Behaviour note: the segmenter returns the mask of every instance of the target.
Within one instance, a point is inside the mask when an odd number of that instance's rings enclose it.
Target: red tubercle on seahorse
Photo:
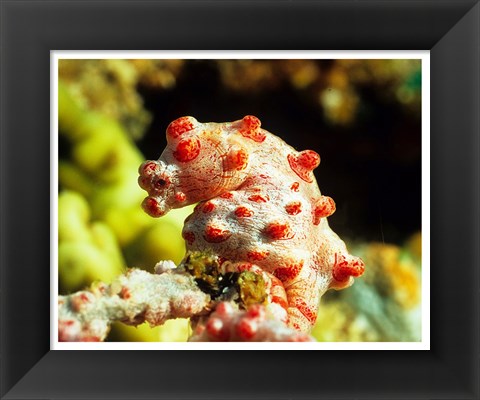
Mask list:
[[[243,125],[239,132],[241,135],[258,143],[262,143],[266,138],[266,134],[260,130],[261,123],[259,119],[253,116],[245,116],[242,120]]]
[[[164,215],[165,213],[159,202],[156,198],[152,197],[146,197],[142,203],[142,207],[146,213],[153,217],[159,217]]]
[[[175,195],[175,199],[180,203],[185,202],[187,198],[186,194],[182,192],[177,192]]]
[[[290,166],[293,171],[303,180],[309,183],[311,183],[315,180],[312,172],[320,163],[320,156],[315,152],[311,150],[305,150],[296,154],[291,153],[287,155],[287,159]]]
[[[234,212],[237,218],[244,218],[251,217],[255,214],[254,213],[250,208],[243,206],[239,206],[241,207],[237,207]]]
[[[245,149],[239,148],[241,149],[233,149],[225,155],[225,158],[223,163],[223,167],[224,171],[231,171],[235,170],[238,171],[242,170],[246,168],[248,164],[248,155]]]
[[[269,274],[269,302],[288,310],[288,325],[305,331],[310,328],[316,317],[319,294],[330,288],[341,289],[350,284],[351,278],[360,276],[365,268],[361,260],[349,255],[344,243],[329,227],[327,218],[334,213],[336,206],[331,198],[320,194],[313,171],[320,163],[320,156],[313,150],[297,151],[286,143],[263,128],[259,118],[248,115],[238,121],[222,123],[201,123],[192,117],[182,117],[171,123],[167,129],[167,149],[158,161],[146,161],[140,168],[139,185],[150,194],[142,206],[152,216],[163,216],[168,210],[199,202],[198,206],[186,222],[187,227],[182,234],[186,242],[187,251],[203,251],[217,256],[222,262],[218,269],[225,270],[235,263],[235,272],[248,271]],[[214,320],[209,328],[212,336],[220,338],[223,333],[218,321]],[[231,334],[248,336],[250,327],[246,326]],[[168,180],[168,185],[158,188],[156,183]],[[336,263],[332,261],[333,254],[337,255]],[[178,193],[186,194],[184,199]]]
[[[301,203],[300,201],[293,201],[289,203],[285,206],[285,208],[286,212],[291,215],[295,215],[299,214],[302,210]]]
[[[316,311],[317,310],[313,310],[311,306],[307,304],[307,302],[303,299],[297,297],[293,300],[293,304],[292,305],[300,311],[313,327],[314,323],[315,324],[317,316]]]
[[[264,194],[253,194],[248,197],[248,200],[258,203],[265,203],[269,201],[270,199],[268,195]]]
[[[139,168],[139,174],[143,176],[150,176],[154,174],[159,171],[159,166],[158,162],[154,161],[147,161],[142,164]]]
[[[190,231],[183,231],[182,234],[182,236],[189,245],[192,245],[195,241],[196,237],[194,232]]]
[[[167,136],[173,139],[177,138],[183,134],[194,129],[195,125],[197,121],[192,117],[181,117],[171,122],[167,128]]]
[[[220,193],[219,197],[225,199],[232,199],[234,197],[233,193],[229,192],[225,192],[221,194]]]
[[[264,228],[264,232],[266,236],[272,239],[277,240],[285,240],[290,239],[294,237],[295,233],[291,228],[290,224],[287,222],[271,222]]]
[[[283,282],[290,281],[298,276],[303,266],[303,262],[298,262],[296,263],[292,263],[292,264],[285,267],[280,267],[278,268],[274,271],[274,275]]]
[[[203,203],[201,207],[203,213],[210,213],[214,211],[215,209],[215,205],[213,202],[209,201]]]
[[[255,272],[254,269],[255,266],[252,263],[248,262],[243,262],[245,263],[240,263],[235,266],[235,267],[238,272],[242,272],[249,271]]]
[[[204,232],[204,237],[207,242],[214,243],[219,243],[227,240],[232,234],[230,231],[220,226],[211,225],[207,225]]]
[[[185,138],[180,141],[176,147],[175,151],[173,153],[174,158],[181,162],[188,162],[194,160],[199,154],[201,145],[199,140],[195,138]]]
[[[335,253],[335,260],[332,275],[335,280],[341,282],[347,281],[351,277],[358,277],[362,275],[364,271],[365,267],[363,261],[356,257],[348,261],[345,256],[341,254]]]
[[[253,250],[248,252],[247,253],[247,257],[251,262],[259,261],[263,260],[268,257],[269,253],[267,250]]]
[[[293,192],[298,192],[299,190],[299,186],[300,186],[299,182],[295,182],[290,186],[290,190],[295,191]]]
[[[332,198],[325,196],[321,196],[315,203],[313,214],[313,221],[314,225],[319,225],[321,218],[328,217],[334,213],[336,209],[336,205]]]

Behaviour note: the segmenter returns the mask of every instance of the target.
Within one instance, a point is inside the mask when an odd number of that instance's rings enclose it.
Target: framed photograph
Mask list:
[[[429,163],[430,111],[429,96],[430,68],[428,52],[225,51],[215,52],[77,52],[53,51],[52,56],[52,120],[59,122],[52,133],[52,176],[53,222],[54,230],[52,262],[53,291],[51,312],[54,328],[53,349],[356,349],[430,349],[429,292]],[[146,281],[156,282],[147,308],[164,310],[157,302],[167,302],[162,282],[193,274],[201,290],[198,297],[210,296],[205,304],[190,311],[192,324],[177,311],[163,316],[140,317],[148,305],[125,270],[129,265],[142,270]],[[239,308],[237,317],[214,319],[223,328],[200,335],[196,333],[209,325],[206,313],[222,301]],[[200,260],[205,250],[226,260],[213,268],[215,274],[190,270],[190,259]],[[265,331],[272,318],[281,321],[285,313],[292,337]],[[318,157],[314,172],[304,171],[291,160],[294,154]],[[276,240],[265,227],[278,223],[288,224],[292,235]],[[241,317],[242,312],[259,303],[265,303],[266,319]],[[162,259],[180,266],[176,274],[151,274]],[[244,134],[248,120],[260,124],[257,141]],[[339,265],[352,263],[360,267],[342,280],[338,275]],[[174,127],[187,122],[195,126],[177,140],[173,137]],[[177,159],[185,143],[196,143],[194,157]],[[224,167],[233,154],[244,163],[232,172]],[[221,224],[228,236],[210,238],[210,229]],[[255,327],[244,341],[236,333],[242,325]],[[311,217],[333,203],[328,216]],[[249,281],[254,276],[268,286],[263,297],[261,284]],[[105,312],[124,322],[110,325]],[[323,196],[314,195],[316,174]],[[180,300],[186,292],[179,289],[173,297]],[[410,188],[400,197],[398,187]],[[153,322],[167,317],[166,324]],[[130,317],[136,326],[127,325]],[[216,120],[236,122],[200,122]]]
[[[82,3],[65,1],[50,4],[2,2],[2,201],[2,398],[268,398],[477,398],[480,392],[474,355],[478,353],[478,206],[479,2],[443,2],[439,5],[411,2],[272,3],[142,2],[108,2]],[[309,289],[287,291],[292,282],[281,269],[268,271],[286,286],[287,319],[294,332],[306,330],[314,342],[290,343],[273,341],[242,343],[223,340],[207,344],[201,316],[192,330],[185,318],[151,330],[145,323],[136,329],[117,322],[98,343],[97,327],[77,341],[58,323],[58,305],[65,297],[90,285],[100,291],[97,281],[106,282],[117,297],[130,298],[114,277],[124,275],[126,266],[157,274],[168,266],[154,266],[159,259],[181,261],[188,238],[182,222],[192,209],[175,210],[170,218],[151,219],[140,209],[141,197],[152,196],[147,185],[130,178],[145,159],[157,160],[166,144],[165,130],[170,122],[183,115],[195,115],[195,123],[236,121],[229,130],[254,121],[298,150],[315,149],[323,161],[315,173],[323,196],[331,194],[338,206],[329,226],[346,242],[350,253],[365,261],[365,272],[346,268],[357,284],[323,296],[317,318],[308,318]],[[325,289],[351,286],[340,278],[337,261],[331,265],[333,281]],[[301,179],[309,179],[297,166],[306,164],[288,159],[289,166]],[[247,304],[237,282],[240,309]],[[274,161],[282,145],[268,152]],[[185,341],[196,334],[200,342]],[[208,287],[211,297],[221,292]]]

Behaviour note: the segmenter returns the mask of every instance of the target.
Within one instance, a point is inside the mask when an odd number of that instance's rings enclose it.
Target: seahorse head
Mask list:
[[[157,161],[146,161],[139,168],[139,185],[150,194],[142,203],[143,208],[150,216],[159,217],[166,214],[171,208],[178,208],[214,197],[225,191],[234,189],[246,179],[249,156],[249,150],[242,143],[241,136],[231,134],[234,129],[231,123],[222,124],[212,123],[199,123],[194,117],[181,117],[171,123],[166,130],[167,146]]]
[[[159,217],[165,215],[170,209],[175,208],[176,203],[181,203],[186,200],[186,195],[182,192],[177,190],[178,184],[178,173],[174,165],[169,165],[161,160],[147,160],[139,167],[139,175],[138,182],[140,187],[148,192],[149,196],[144,199],[142,206],[145,212],[153,217]]]

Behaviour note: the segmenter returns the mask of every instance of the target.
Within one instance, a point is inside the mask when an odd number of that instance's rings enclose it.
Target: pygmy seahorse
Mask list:
[[[329,227],[327,219],[335,210],[335,203],[331,198],[320,193],[313,171],[320,163],[320,156],[313,150],[297,151],[278,137],[261,128],[260,120],[252,115],[239,120],[225,123],[201,123],[188,115],[171,122],[166,131],[167,146],[157,161],[146,161],[139,168],[139,185],[150,194],[142,203],[143,209],[154,218],[164,215],[170,210],[199,202],[193,213],[186,219],[182,233],[188,251],[210,251],[224,261],[222,268],[229,271],[241,271],[248,270],[265,273],[270,279],[270,302],[281,306],[285,313],[285,319],[289,326],[302,331],[309,331],[315,322],[321,297],[328,288],[341,289],[351,286],[354,277],[362,275],[365,265],[360,259],[349,254],[344,243]]]

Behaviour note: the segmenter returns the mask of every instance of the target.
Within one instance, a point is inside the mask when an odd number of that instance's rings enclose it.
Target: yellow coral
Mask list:
[[[365,280],[373,284],[378,287],[380,291],[391,297],[404,309],[410,309],[416,306],[420,301],[421,290],[420,289],[420,277],[417,269],[415,263],[406,257],[402,257],[402,251],[398,246],[383,244],[370,244],[365,253],[365,261],[369,267],[369,271],[365,275]]]

